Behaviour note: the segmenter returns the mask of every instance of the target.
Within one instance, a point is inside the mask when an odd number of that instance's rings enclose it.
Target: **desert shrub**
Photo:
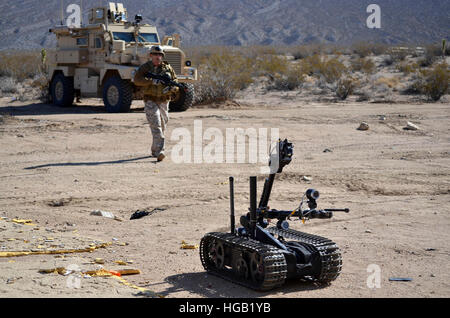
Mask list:
[[[289,68],[283,73],[278,73],[272,78],[270,83],[267,88],[270,90],[294,90],[300,87],[303,83],[306,75],[301,67],[302,66],[298,64]]]
[[[253,64],[254,69],[253,70],[253,74],[256,76],[267,76],[271,78],[275,77],[279,74],[285,74],[289,67],[289,61],[284,56],[269,54],[265,54],[265,55],[258,57]]]
[[[239,47],[238,49],[241,53],[243,56],[254,59],[267,55],[275,55],[284,54],[283,49],[282,47],[267,46],[261,45],[251,45],[253,46],[243,47]]]
[[[321,73],[329,83],[334,82],[339,79],[340,79],[343,74],[348,71],[345,65],[336,58],[331,58],[323,63],[322,66]]]
[[[417,85],[422,92],[424,94],[430,99],[434,101],[438,101],[442,96],[448,92],[449,86],[449,66],[445,63],[439,63],[431,70],[421,70],[421,77],[416,85]]]
[[[24,79],[31,78],[35,77],[36,75],[45,73],[45,69],[42,62],[42,53],[38,51],[31,51],[27,52],[19,51],[7,51],[3,52],[0,52],[0,76],[12,77],[18,81],[23,81]]]
[[[416,63],[412,63],[402,62],[404,63],[400,63],[396,66],[397,70],[406,74],[414,73],[415,72],[419,69],[419,65]]]
[[[46,103],[50,101],[49,88],[49,82],[48,78],[44,75],[41,74],[36,76],[31,83],[31,87],[35,88],[36,90],[36,97],[43,102]]]
[[[363,58],[357,57],[356,59],[351,62],[351,67],[353,71],[359,71],[370,74],[374,72],[376,68],[375,64],[373,62],[370,58]]]
[[[352,51],[353,53],[358,55],[360,58],[364,58],[370,55],[380,55],[385,53],[387,49],[387,46],[383,44],[371,43],[364,42],[360,42],[355,44],[352,46]]]
[[[363,58],[369,56],[372,52],[368,43],[366,43],[360,42],[362,43],[357,43],[352,46],[353,53],[354,53],[360,56],[359,57]]]
[[[0,76],[0,91],[1,95],[7,94],[10,93],[16,93],[17,91],[17,83],[15,79],[11,77],[6,76],[2,76],[1,78]]]
[[[245,88],[253,81],[252,77],[253,73],[253,65],[251,60],[238,53],[228,50],[203,57],[199,65],[200,81],[195,85],[196,93],[196,103],[205,103],[233,99],[238,91]]]
[[[399,79],[396,77],[379,77],[374,81],[375,85],[380,86],[385,86],[392,89],[396,89],[399,83]]]
[[[444,44],[440,43],[435,43],[437,44],[430,44],[425,46],[425,55],[428,57],[436,57],[449,56],[450,54],[450,48],[445,42]]]
[[[336,87],[336,91],[335,92],[338,98],[342,99],[340,100],[344,100],[351,94],[352,94],[357,84],[357,82],[354,78],[350,77],[343,77],[338,80]]]
[[[432,65],[434,63],[435,59],[436,58],[431,55],[425,54],[426,55],[418,60],[418,65],[421,67],[428,67]]]
[[[404,61],[409,54],[408,50],[401,49],[397,48],[392,48],[389,50],[389,54],[394,62],[399,62]]]
[[[406,87],[402,92],[403,94],[410,95],[417,95],[422,94],[423,78],[420,72],[413,73]]]
[[[305,45],[297,46],[295,47],[291,50],[295,60],[301,59],[314,55],[323,53],[323,46],[319,44],[311,44],[309,45]]]
[[[308,75],[315,75],[319,77],[323,77],[328,83],[333,83],[342,77],[342,75],[348,71],[346,67],[339,59],[335,57],[331,58],[326,58],[317,54],[306,58],[301,61],[301,67],[304,73]]]

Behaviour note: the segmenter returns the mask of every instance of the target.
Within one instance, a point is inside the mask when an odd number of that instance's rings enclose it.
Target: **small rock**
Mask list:
[[[323,150],[324,153],[328,153],[333,151],[332,150],[327,148]]]
[[[372,233],[372,231],[368,229],[364,232],[367,233]]]
[[[430,277],[437,277],[433,274],[431,274]]]
[[[379,120],[381,121],[385,121],[386,120],[386,116],[384,115],[379,115]]]
[[[303,176],[302,179],[304,181],[312,181],[312,178],[307,176]]]
[[[418,126],[410,122],[407,122],[407,126],[402,129],[407,130],[411,130],[415,131],[421,129]]]
[[[21,134],[20,134],[15,135],[19,138],[23,138],[25,137]]]
[[[364,122],[363,121],[357,129],[358,130],[365,131],[369,130],[369,127],[368,123]]]

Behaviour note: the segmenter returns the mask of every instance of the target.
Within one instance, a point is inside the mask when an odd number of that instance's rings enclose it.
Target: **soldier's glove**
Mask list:
[[[172,93],[176,93],[178,91],[178,87],[174,86],[167,86],[163,89],[163,93],[165,94]]]

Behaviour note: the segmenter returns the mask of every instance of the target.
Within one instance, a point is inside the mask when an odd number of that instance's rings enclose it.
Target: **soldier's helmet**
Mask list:
[[[165,56],[165,53],[162,47],[158,45],[153,45],[155,46],[152,46],[150,50],[150,54],[163,54],[161,55]]]

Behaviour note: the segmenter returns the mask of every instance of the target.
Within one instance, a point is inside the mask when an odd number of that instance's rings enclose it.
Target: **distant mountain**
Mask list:
[[[394,44],[399,43],[425,43],[441,41],[444,37],[450,41],[450,0],[221,0],[122,0],[132,19],[136,13],[142,14],[146,23],[156,24],[161,35],[180,32],[184,46],[205,45],[237,45],[268,44],[291,45],[314,42],[348,44],[364,41]],[[61,0],[1,0],[0,5],[2,16],[0,22],[0,49],[53,47],[55,43],[55,36],[47,32],[50,27],[60,24],[61,8]],[[367,18],[370,14],[365,11],[370,3],[377,3],[381,9],[381,29],[369,29],[366,25]],[[83,9],[86,17],[87,9],[108,2],[96,0],[83,0]],[[79,4],[81,0],[62,0],[64,9],[71,3]]]

